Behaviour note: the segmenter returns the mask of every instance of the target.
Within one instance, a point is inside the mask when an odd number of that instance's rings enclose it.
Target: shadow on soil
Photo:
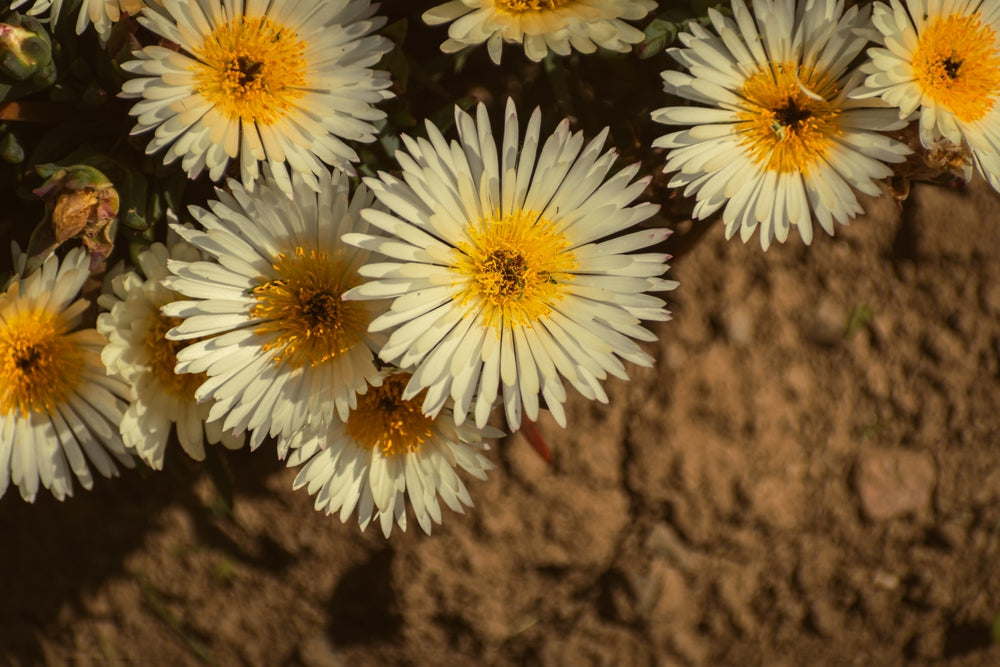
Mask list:
[[[225,496],[267,493],[264,480],[281,467],[280,463],[239,450],[214,463],[221,465],[228,480],[239,479],[238,486],[219,491],[216,502],[206,504],[192,491],[195,480],[208,469],[189,461],[168,457],[163,474],[140,467],[120,472],[122,476],[113,480],[97,479],[93,491],[74,486],[74,496],[61,504],[41,489],[34,504],[25,503],[11,486],[0,502],[0,664],[43,664],[47,661],[40,644],[66,604],[77,613],[86,613],[85,599],[110,578],[118,575],[131,576],[123,566],[128,555],[141,547],[148,532],[158,528],[157,520],[166,506],[179,505],[190,514],[199,541],[210,544],[225,541],[215,522],[226,510]],[[233,553],[239,550],[233,543],[218,545]]]

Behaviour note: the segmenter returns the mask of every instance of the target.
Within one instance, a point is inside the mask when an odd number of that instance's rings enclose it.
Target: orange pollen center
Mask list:
[[[841,133],[839,122],[840,109],[830,102],[837,97],[839,90],[835,80],[828,74],[789,62],[772,65],[771,69],[762,70],[747,79],[738,93],[746,100],[737,125],[741,143],[745,146],[754,162],[769,171],[805,173],[833,145],[833,138]]]
[[[185,341],[167,340],[166,335],[167,331],[181,323],[182,319],[163,316],[158,310],[154,310],[150,320],[150,326],[143,340],[143,344],[148,355],[148,367],[161,389],[168,394],[193,403],[196,389],[207,380],[207,373],[174,373],[177,362],[177,351],[196,341]]]
[[[577,0],[494,0],[495,9],[503,13],[518,14],[530,12],[541,12],[555,10],[571,4]]]
[[[20,313],[0,324],[0,374],[3,378],[0,388],[0,415],[8,415],[15,411],[25,418],[30,412],[51,413],[64,403],[80,384],[85,366],[85,351],[66,334],[64,324],[59,316],[45,311],[36,310]]]
[[[456,298],[464,302],[481,302],[486,326],[531,326],[538,318],[548,315],[554,303],[562,299],[565,286],[573,281],[577,262],[570,248],[570,242],[553,223],[542,218],[535,211],[520,211],[504,216],[497,215],[471,223],[467,230],[469,242],[459,244],[455,251],[455,261],[451,268],[465,285]]]
[[[196,91],[204,96],[225,118],[268,125],[285,117],[296,100],[305,94],[307,64],[305,58],[305,43],[291,30],[275,23],[266,17],[249,17],[241,16],[228,23],[219,25],[206,37],[204,43],[192,53],[198,61],[193,67]]]
[[[409,400],[402,400],[402,395],[411,376],[406,372],[385,377],[380,387],[370,387],[365,394],[358,396],[358,405],[350,414],[344,430],[363,448],[371,450],[378,449],[386,458],[417,452],[421,446],[432,437],[434,420],[424,415],[421,409],[424,392]]]
[[[912,65],[915,78],[923,92],[935,102],[949,110],[962,122],[971,122],[981,119],[992,109],[1000,92],[1000,51],[997,47],[996,35],[990,26],[981,24],[980,14],[969,16],[953,15],[937,19],[922,32],[913,55]]]
[[[342,294],[358,283],[360,278],[337,257],[331,257],[325,252],[299,248],[289,255],[279,254],[272,266],[277,277],[268,279],[262,277],[259,284],[250,291],[257,301],[251,310],[251,316],[261,321],[255,330],[257,335],[270,337],[263,350],[275,350],[274,363],[288,362],[295,368],[318,365],[345,353],[361,341],[369,323],[366,309],[357,302],[342,300]]]

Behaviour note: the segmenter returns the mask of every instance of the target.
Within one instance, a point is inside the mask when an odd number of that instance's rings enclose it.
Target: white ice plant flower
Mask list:
[[[549,51],[566,57],[574,49],[583,53],[593,53],[599,47],[623,53],[644,39],[644,33],[624,21],[642,19],[658,5],[654,0],[452,0],[424,12],[423,20],[430,25],[449,23],[449,38],[440,46],[444,53],[453,53],[470,46],[486,43],[490,57],[495,64],[500,65],[503,42],[522,44],[527,57],[536,62],[542,60]]]
[[[872,20],[880,46],[867,50],[871,60],[861,67],[868,76],[863,86],[852,94],[858,98],[878,97],[899,109],[899,116],[906,118],[918,113],[920,142],[929,149],[942,138],[954,144],[967,147],[977,171],[1000,191],[1000,23],[1000,1],[946,0],[940,1],[908,0],[905,6],[897,0],[890,3],[875,2]],[[966,180],[971,176],[971,163],[966,170]]]
[[[564,121],[542,144],[540,110],[533,112],[522,145],[516,108],[509,101],[504,116],[504,137],[498,147],[484,106],[479,107],[477,120],[456,108],[459,141],[449,144],[433,124],[427,123],[428,139],[403,138],[408,151],[397,152],[403,180],[386,173],[365,181],[391,213],[367,209],[362,216],[388,236],[363,233],[346,234],[344,241],[386,256],[387,261],[368,264],[359,271],[370,280],[346,293],[348,299],[393,298],[390,309],[372,322],[371,331],[393,330],[379,357],[413,373],[403,397],[407,401],[427,388],[423,411],[434,417],[451,397],[459,425],[471,410],[482,428],[500,391],[510,429],[517,430],[523,415],[537,420],[541,396],[559,424],[565,425],[563,378],[587,398],[608,401],[600,382],[609,374],[627,379],[622,359],[648,367],[653,360],[634,340],[656,340],[639,320],[669,320],[664,301],[644,292],[674,289],[676,282],[660,279],[669,256],[656,252],[630,254],[664,240],[670,232],[659,228],[623,233],[659,210],[649,202],[630,206],[650,181],[646,178],[632,182],[639,165],[629,166],[605,181],[618,156],[613,149],[602,153],[608,130],[588,143]]]
[[[746,242],[760,226],[760,245],[766,250],[774,239],[784,243],[793,227],[807,245],[813,239],[812,216],[829,235],[834,233],[834,220],[842,224],[863,210],[852,188],[874,197],[882,194],[877,180],[893,174],[887,163],[901,163],[910,149],[880,133],[906,127],[896,111],[879,102],[854,100],[849,97],[865,77],[851,65],[867,44],[867,38],[856,33],[868,23],[869,9],[854,6],[844,12],[843,0],[756,0],[751,14],[742,0],[732,0],[733,19],[711,8],[708,15],[715,33],[693,22],[679,38],[684,47],[668,51],[688,72],[669,70],[662,73],[666,91],[698,104],[661,108],[653,113],[654,121],[689,127],[660,137],[653,145],[669,149],[664,172],[675,172],[670,187],[683,187],[685,196],[697,195],[694,218],[705,219],[721,208],[727,239],[738,231]]]
[[[358,156],[346,141],[372,142],[377,132],[373,123],[386,115],[373,106],[391,96],[389,73],[371,69],[392,46],[385,38],[370,34],[385,24],[385,18],[372,16],[377,8],[366,0],[302,0],[298,2],[260,2],[256,0],[162,0],[162,10],[147,12],[138,20],[151,31],[179,45],[180,51],[157,45],[147,46],[122,67],[141,76],[123,83],[121,96],[140,99],[129,112],[138,120],[132,133],[155,132],[146,149],[149,154],[165,149],[164,163],[178,161],[191,179],[207,168],[213,181],[222,178],[230,159],[238,159],[243,186],[252,191],[263,161],[269,164],[277,184],[287,193],[292,192],[288,170],[299,173],[314,190],[328,172],[327,164],[351,173]]]
[[[482,439],[503,436],[502,432],[488,426],[480,430],[470,423],[456,426],[448,408],[433,418],[422,414],[419,397],[407,400],[402,397],[410,375],[396,371],[385,371],[380,386],[370,388],[344,422],[334,421],[327,432],[295,435],[292,440],[288,466],[304,464],[294,482],[294,489],[306,487],[309,493],[316,496],[315,508],[328,514],[338,513],[342,523],[356,510],[362,531],[374,520],[388,539],[395,523],[402,531],[407,529],[406,497],[418,523],[425,533],[430,534],[434,523],[441,524],[442,515],[438,497],[452,510],[461,514],[473,504],[465,485],[455,470],[460,468],[480,480],[486,480],[486,472],[495,466],[481,453],[490,448]]]
[[[210,404],[195,402],[195,389],[208,378],[203,374],[175,374],[176,353],[184,344],[165,337],[167,331],[179,322],[160,313],[161,306],[179,299],[178,295],[159,282],[168,275],[167,260],[196,261],[201,258],[195,249],[183,241],[177,241],[168,248],[163,243],[155,243],[138,255],[136,260],[140,272],[128,270],[115,276],[97,302],[107,311],[98,316],[98,330],[109,340],[101,355],[109,373],[128,382],[132,389],[132,400],[121,422],[120,429],[125,444],[153,469],[162,470],[167,442],[175,423],[178,440],[185,453],[196,461],[205,460],[205,439],[211,444],[221,443],[229,449],[240,448],[244,439],[223,431],[221,421],[208,421]]]
[[[61,262],[54,254],[48,257],[40,268],[26,276],[18,276],[0,296],[0,427],[0,497],[4,494],[12,480],[25,500],[33,502],[40,486],[49,490],[58,501],[72,495],[74,476],[85,489],[92,488],[93,478],[88,461],[103,477],[117,477],[116,461],[130,469],[134,464],[117,431],[129,398],[129,386],[120,379],[109,377],[99,355],[107,340],[94,328],[79,328],[90,301],[76,298],[89,275],[89,257],[82,248],[72,249]],[[15,251],[15,263],[23,270],[25,258]]]
[[[199,401],[215,399],[208,420],[224,419],[224,428],[238,433],[251,429],[251,448],[257,448],[268,435],[284,440],[305,426],[322,429],[335,419],[345,420],[357,397],[379,378],[372,350],[381,340],[366,333],[376,305],[341,301],[342,294],[361,281],[356,269],[367,261],[369,253],[341,243],[342,234],[368,229],[359,212],[374,203],[363,186],[349,200],[349,180],[343,173],[335,172],[320,181],[318,194],[298,175],[293,175],[294,200],[286,196],[268,174],[252,194],[235,181],[228,182],[233,193],[217,190],[218,201],[209,202],[209,210],[192,206],[191,212],[204,231],[174,227],[178,234],[209,257],[210,261],[167,261],[172,275],[164,279],[164,286],[189,298],[164,305],[163,315],[183,320],[166,334],[172,340],[196,340],[177,352],[177,372],[208,374],[194,394]]]
[[[81,34],[89,24],[93,24],[102,44],[106,44],[110,36],[114,23],[119,21],[123,13],[127,13],[133,16],[137,15],[147,3],[142,0],[82,0],[77,17],[75,28],[76,34]],[[25,13],[35,16],[40,16],[47,12],[53,29],[57,26],[64,0],[35,0]],[[17,9],[26,4],[29,0],[16,0],[11,3],[11,9]],[[150,0],[155,5],[159,0]]]

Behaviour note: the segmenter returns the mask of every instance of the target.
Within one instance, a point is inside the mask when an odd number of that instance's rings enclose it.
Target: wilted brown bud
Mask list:
[[[79,238],[90,253],[92,270],[111,253],[114,247],[114,233],[119,207],[119,196],[117,190],[102,172],[87,165],[75,165],[63,168],[55,165],[43,165],[38,168],[40,174],[49,176],[43,185],[32,191],[46,202],[46,215],[33,234],[28,247],[29,263],[40,263],[60,245],[69,240]]]
[[[888,136],[907,144],[912,151],[903,162],[893,166],[893,176],[888,179],[889,190],[893,197],[899,201],[905,200],[909,196],[911,182],[916,181],[946,183],[958,180],[968,181],[972,174],[973,160],[967,147],[954,144],[942,137],[927,149],[921,143],[918,132],[919,123],[913,122],[903,129]]]

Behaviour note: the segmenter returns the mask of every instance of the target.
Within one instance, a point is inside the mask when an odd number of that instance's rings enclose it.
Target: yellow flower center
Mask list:
[[[0,415],[8,415],[15,411],[26,417],[29,412],[52,413],[60,405],[64,403],[80,383],[85,364],[84,351],[66,336],[65,326],[59,316],[42,310],[34,310],[20,313],[0,325],[0,377],[4,378],[0,386]]]
[[[287,360],[294,368],[319,365],[347,351],[360,341],[369,324],[365,309],[359,303],[342,301],[342,294],[360,282],[356,274],[348,273],[340,260],[325,253],[297,247],[292,255],[279,254],[272,266],[279,278],[269,280],[261,278],[261,283],[251,290],[258,301],[251,310],[251,316],[263,321],[255,330],[257,335],[277,336],[264,346],[264,350],[279,349],[273,361],[276,365]]]
[[[350,414],[345,427],[346,433],[363,448],[371,450],[378,449],[387,457],[417,452],[421,445],[431,438],[434,420],[424,415],[421,409],[424,392],[409,400],[402,400],[402,395],[411,375],[407,372],[386,377],[380,387],[370,387],[364,395],[358,396],[358,405]]]
[[[551,224],[534,212],[519,211],[503,217],[493,217],[471,224],[467,231],[471,243],[461,243],[456,250],[456,258],[452,268],[467,279],[464,288],[457,298],[463,301],[476,300],[483,304],[486,326],[530,326],[534,321],[550,312],[552,304],[562,298],[563,287],[574,278],[571,272],[578,266],[574,254],[568,251],[571,242]]]
[[[163,391],[170,395],[193,403],[196,389],[207,380],[207,373],[190,374],[186,373],[177,374],[174,370],[177,363],[177,351],[195,341],[183,341],[167,340],[166,332],[183,321],[179,318],[164,317],[158,310],[153,310],[148,331],[143,341],[144,347],[148,355],[148,367]]]
[[[276,24],[266,17],[244,17],[240,16],[229,23],[217,26],[193,54],[199,62],[194,68],[196,92],[201,93],[224,117],[267,125],[283,118],[295,100],[304,95],[306,62],[304,57],[305,43],[299,39],[294,31]]]
[[[981,25],[980,14],[969,16],[954,15],[937,19],[922,32],[913,55],[912,65],[916,79],[923,92],[935,102],[952,111],[959,120],[966,122],[978,121],[993,108],[1000,88],[1000,53],[996,46],[996,35],[989,25]]]
[[[840,110],[829,102],[837,96],[839,89],[834,79],[825,73],[789,62],[774,65],[771,69],[761,71],[748,78],[738,93],[747,101],[739,116],[741,122],[737,125],[742,144],[746,147],[755,163],[770,171],[806,173],[811,165],[824,155],[833,143],[833,137],[841,133],[838,120]]]
[[[575,0],[494,0],[494,4],[498,12],[516,14],[530,12],[540,12],[558,9],[577,1]]]

